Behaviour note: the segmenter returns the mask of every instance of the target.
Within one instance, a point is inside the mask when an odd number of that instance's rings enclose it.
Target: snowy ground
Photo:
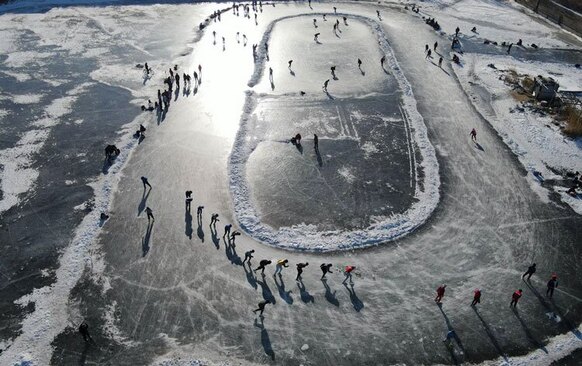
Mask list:
[[[260,11],[257,22],[227,13],[202,34],[195,29],[215,5],[165,5],[54,9],[44,14],[3,14],[4,34],[41,30],[40,42],[59,47],[56,51],[23,44],[22,39],[6,43],[8,57],[3,59],[10,82],[30,82],[38,68],[59,74],[44,65],[31,65],[30,60],[53,60],[65,46],[69,56],[80,55],[96,62],[78,72],[61,98],[82,98],[84,79],[128,92],[120,101],[138,105],[154,94],[170,64],[190,73],[202,65],[202,83],[188,94],[179,90],[165,119],[142,113],[117,138],[124,153],[102,178],[93,183],[96,209],[84,218],[70,243],[64,246],[59,269],[40,272],[49,285],[17,300],[26,309],[20,329],[1,339],[0,364],[31,360],[35,364],[197,364],[201,358],[204,364],[377,364],[447,364],[464,361],[475,363],[547,364],[581,346],[576,326],[580,321],[581,280],[577,274],[581,217],[558,201],[543,200],[531,189],[530,176],[495,130],[497,123],[474,106],[463,72],[459,72],[460,85],[447,61],[442,70],[423,58],[424,43],[447,44],[450,33],[437,35],[415,15],[397,6],[382,6],[382,21],[376,15],[376,5],[334,3],[350,24],[336,41],[331,30],[332,4],[282,4]],[[276,124],[320,108],[321,119],[329,119],[331,102],[347,105],[354,120],[344,131],[365,131],[369,121],[391,119],[402,127],[402,115],[394,117],[395,106],[363,108],[368,98],[397,99],[398,93],[407,113],[423,116],[413,121],[419,155],[423,125],[438,156],[441,201],[427,223],[410,235],[377,248],[333,254],[297,253],[266,246],[244,233],[233,247],[222,240],[222,224],[241,222],[232,185],[233,146],[249,118],[264,125],[254,133],[280,134],[272,139],[286,138],[293,129]],[[331,52],[328,58],[354,72],[348,80],[343,67],[338,67],[338,84],[330,83],[331,101],[320,90],[329,66],[320,62],[306,63],[302,39],[312,43],[312,16],[325,31],[321,44],[344,48],[343,53]],[[261,258],[288,258],[292,264],[309,261],[303,282],[294,283],[294,269],[286,269],[281,278],[255,276],[241,261],[244,251],[256,249],[254,264]],[[261,161],[277,163],[298,152],[291,149],[270,154],[257,146],[248,162],[251,203],[261,212],[261,184],[279,177],[271,172],[261,172]],[[2,94],[1,102],[11,103],[2,115],[10,117],[16,105],[48,103],[30,118],[30,125],[51,115],[63,120],[51,107],[56,91],[15,90]],[[4,154],[42,140],[52,143],[37,147],[41,153],[68,133],[44,124],[45,132],[26,127],[14,132]],[[282,38],[271,25],[278,21],[296,31],[289,43],[279,40],[270,48],[270,62],[253,64],[251,45],[267,37]],[[379,42],[379,51],[393,53],[388,76],[380,69],[377,50],[350,44],[350,36],[364,44]],[[572,37],[544,24],[536,28],[549,45],[560,45]],[[553,270],[560,274],[560,288],[552,302],[543,297],[544,281]],[[193,208],[205,206],[201,224],[193,224],[193,214],[184,209],[183,191],[194,190]],[[74,329],[83,318],[89,322],[97,345],[85,346]],[[359,268],[354,287],[342,286],[340,268],[349,263]],[[520,286],[526,291],[516,313],[507,308],[510,293]],[[434,289],[442,282],[449,284],[443,307],[437,307],[432,300]],[[533,261],[538,262],[538,273],[530,284],[520,281],[520,273]],[[135,64],[148,59],[155,69],[154,78],[144,81]],[[262,298],[273,300],[261,322],[250,312]],[[451,353],[441,341],[449,328],[456,331],[460,340]],[[335,270],[327,282],[319,281],[318,263],[333,262]],[[473,288],[483,288],[483,302],[476,311],[468,306]],[[147,125],[146,139],[139,145],[130,135],[139,122]],[[363,157],[374,152],[373,139],[358,135]],[[11,205],[26,207],[28,195],[13,191]],[[351,170],[337,166],[337,174],[346,181],[361,179]],[[88,182],[70,175],[61,181],[64,187],[82,186]],[[143,212],[146,205],[153,208],[157,222],[150,228]],[[100,231],[97,216],[102,208],[113,215]],[[297,127],[317,130],[317,122],[297,117]],[[139,176],[147,175],[154,188],[149,194],[142,191]],[[394,132],[395,151],[402,151],[406,134]],[[207,224],[212,211],[221,214],[217,232]],[[479,147],[469,142],[468,132],[473,126],[479,130]],[[489,4],[480,8],[492,17],[506,10]],[[90,142],[87,151],[98,150],[113,139]],[[492,75],[483,74],[483,86],[498,87]],[[273,206],[284,205],[288,195],[272,195]],[[46,191],[33,188],[43,179],[30,176],[29,192]],[[365,75],[359,74],[353,60],[363,57]],[[236,42],[236,31],[248,36],[248,45]],[[274,91],[268,80],[267,67],[274,67]],[[447,8],[434,7],[446,25]],[[546,163],[537,152],[528,151],[532,161]],[[75,117],[66,125],[68,129],[85,124]],[[436,161],[419,172],[436,174]],[[91,93],[106,101],[112,90]],[[520,26],[512,26],[516,35],[532,29]],[[385,93],[385,85],[399,85],[395,93]],[[287,60],[293,58],[295,77],[287,68]],[[13,170],[29,169],[27,160]],[[500,117],[504,107],[490,106]],[[92,171],[101,172],[101,156]],[[529,146],[526,139],[518,142],[524,151]],[[419,164],[430,162],[430,154],[424,155]],[[17,223],[16,213],[11,214],[11,228]],[[325,28],[320,14],[329,14]],[[497,26],[482,23],[480,31]],[[81,111],[90,109],[70,100]],[[503,21],[523,16],[519,12]],[[50,81],[57,86],[63,76]],[[298,159],[284,164],[304,164]],[[75,32],[63,32],[74,24]],[[303,159],[318,159],[305,153]]]

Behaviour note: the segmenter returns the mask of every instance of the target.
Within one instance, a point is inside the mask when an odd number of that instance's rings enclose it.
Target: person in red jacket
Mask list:
[[[517,304],[519,300],[522,296],[523,291],[521,290],[523,289],[518,289],[520,290],[515,291],[512,296],[512,301],[510,302],[510,306],[516,307]]]
[[[476,304],[480,303],[481,294],[481,290],[479,289],[475,289],[474,292],[474,296],[473,300],[471,304],[471,306],[475,306]]]
[[[441,303],[443,297],[445,293],[446,285],[444,284],[437,288],[437,294],[435,298],[435,302],[440,303]]]
[[[352,276],[352,272],[356,267],[354,266],[346,266],[344,272],[346,277],[342,283],[345,284],[349,278],[350,284],[354,285],[353,284]]]

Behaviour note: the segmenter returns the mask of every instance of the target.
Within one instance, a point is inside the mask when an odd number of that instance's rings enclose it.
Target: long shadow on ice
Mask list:
[[[279,281],[277,280],[277,276],[273,277],[279,293],[279,295],[286,303],[290,305],[293,303],[293,299],[291,296],[291,290],[287,291],[285,291],[285,285],[281,274],[279,274],[278,279],[279,277]]]
[[[324,286],[326,293],[325,291],[325,296],[326,300],[337,307],[339,307],[339,301],[336,296],[336,291],[331,292],[331,289],[327,283],[327,279],[323,279],[321,280]]]
[[[260,323],[258,322],[256,318],[255,318],[254,322],[254,326],[260,329],[261,331],[261,342],[264,349],[265,354],[269,356],[271,360],[275,360],[275,354],[272,348],[272,345],[270,340],[269,335],[264,325],[264,318],[261,314],[260,319]]]
[[[302,280],[296,282],[299,289],[300,293],[300,297],[303,302],[306,303],[310,303],[308,302],[314,303],[315,301],[313,296],[307,291],[305,286]]]
[[[148,222],[146,233],[142,240],[142,256],[145,257],[148,253],[150,249],[150,245],[149,244],[153,227],[153,222]]]
[[[243,268],[245,272],[247,281],[254,289],[257,289],[257,283],[256,278],[250,264],[248,265],[250,266],[243,265]]]
[[[147,195],[146,192],[146,190],[144,189],[141,200],[138,206],[138,212],[137,216],[141,216],[139,215],[144,211],[146,206],[147,200],[151,192],[151,188],[150,187],[147,191]]]
[[[525,323],[519,314],[516,308],[512,306],[512,311],[520,323],[526,335],[530,342],[543,351],[547,354],[548,354],[548,352],[544,345],[535,338],[531,332],[529,328]]]
[[[193,219],[189,209],[186,209],[185,212],[185,235],[190,239],[192,239],[193,232],[192,221]]]
[[[349,294],[350,298],[351,301],[354,308],[357,312],[361,311],[364,307],[364,305],[357,295],[354,289],[354,285],[352,283],[349,287],[347,283],[344,283],[344,285]]]
[[[275,298],[266,282],[264,273],[263,275],[262,273],[262,281],[257,280],[256,278],[256,283],[260,285],[262,290],[262,297],[263,295],[264,300],[268,300],[274,305],[276,302]]]
[[[476,314],[481,322],[483,326],[493,345],[501,357],[508,363],[509,363],[509,361],[506,355],[503,351],[499,344],[490,327],[487,322],[483,319],[476,306],[472,306],[473,309]]]

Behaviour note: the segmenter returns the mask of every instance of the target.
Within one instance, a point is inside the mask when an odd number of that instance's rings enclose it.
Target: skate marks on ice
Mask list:
[[[415,230],[427,220],[438,203],[440,182],[435,151],[428,138],[423,119],[416,108],[416,102],[411,86],[404,75],[385,36],[382,26],[373,19],[358,15],[347,15],[354,22],[360,22],[366,25],[376,39],[381,54],[386,56],[385,67],[392,72],[381,73],[388,77],[393,77],[398,90],[401,94],[401,113],[404,118],[407,137],[413,140],[406,144],[406,149],[417,151],[418,159],[409,151],[409,157],[416,161],[409,164],[418,164],[410,170],[421,170],[422,174],[413,174],[417,177],[414,184],[413,202],[406,211],[394,214],[378,216],[368,226],[349,230],[337,228],[322,231],[315,225],[302,223],[275,228],[262,221],[260,213],[253,201],[252,186],[247,179],[249,159],[255,150],[259,149],[264,137],[256,137],[254,127],[260,123],[257,108],[262,102],[262,96],[251,90],[248,91],[240,124],[229,160],[230,187],[233,198],[235,213],[240,226],[253,238],[269,245],[305,251],[320,252],[358,248],[373,246],[400,238]],[[263,46],[259,47],[254,72],[247,85],[252,88],[257,85],[265,73],[268,56]],[[260,44],[269,43],[275,25],[282,21],[305,16],[294,15],[279,18],[268,25]],[[317,154],[318,165],[324,170],[325,151],[322,158]],[[351,177],[348,171],[342,169],[344,178],[349,181]],[[340,104],[344,101],[336,98],[327,102]],[[373,93],[372,98],[381,98],[381,93]],[[306,141],[305,146],[310,146]]]

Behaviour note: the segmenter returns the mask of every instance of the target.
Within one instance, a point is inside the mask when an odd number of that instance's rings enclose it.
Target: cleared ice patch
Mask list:
[[[43,95],[39,94],[27,94],[23,95],[13,95],[12,98],[13,102],[19,104],[35,104],[40,102],[42,98]]]
[[[352,173],[348,167],[344,166],[338,170],[338,174],[346,180],[350,184],[354,182],[356,178]]]
[[[379,150],[378,149],[372,142],[368,141],[361,146],[361,148],[365,154],[365,158],[368,159],[373,154],[378,153]]]

